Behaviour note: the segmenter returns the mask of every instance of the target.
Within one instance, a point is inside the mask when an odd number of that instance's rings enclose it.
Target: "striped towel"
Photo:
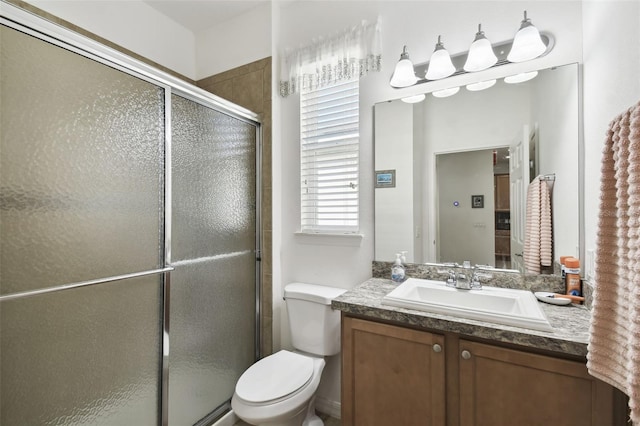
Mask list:
[[[592,318],[589,336],[587,363],[590,374],[618,388],[628,395],[633,425],[640,425],[640,102],[614,119],[610,125],[603,153],[599,219],[598,226]]]
[[[553,254],[552,243],[552,224],[551,195],[547,184],[545,180],[538,176],[530,183],[527,192],[527,197],[525,227],[525,236],[523,252],[524,263],[526,272],[539,274],[543,266],[547,267],[551,266]]]

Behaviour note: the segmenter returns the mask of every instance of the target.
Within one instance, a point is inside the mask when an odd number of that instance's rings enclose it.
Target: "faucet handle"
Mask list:
[[[446,275],[447,277],[446,281],[446,285],[451,287],[455,287],[457,281],[455,272],[451,269],[447,269],[449,270],[437,270],[438,275],[439,274]]]
[[[493,278],[493,275],[486,273],[480,272],[479,273],[477,269],[474,269],[470,285],[471,285],[471,288],[476,289],[481,289],[482,287],[482,283],[480,282],[480,278],[489,279]]]

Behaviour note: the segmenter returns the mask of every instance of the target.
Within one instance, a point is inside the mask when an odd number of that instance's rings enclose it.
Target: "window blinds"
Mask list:
[[[359,126],[359,82],[355,79],[307,92],[301,93],[301,231],[319,233],[354,233],[358,231]]]

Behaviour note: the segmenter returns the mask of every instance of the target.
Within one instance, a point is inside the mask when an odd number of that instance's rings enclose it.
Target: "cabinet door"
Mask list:
[[[510,189],[509,174],[503,175],[495,175],[495,210],[504,211],[509,211],[510,207]]]
[[[436,334],[362,320],[344,316],[342,332],[342,422],[344,426],[352,425],[375,426],[401,425],[406,426],[416,425],[425,426],[445,425],[445,374],[444,337]]]
[[[459,368],[460,426],[513,426],[542,425],[565,426],[604,426],[612,424],[612,388],[588,374],[585,363],[555,358],[461,340]]]

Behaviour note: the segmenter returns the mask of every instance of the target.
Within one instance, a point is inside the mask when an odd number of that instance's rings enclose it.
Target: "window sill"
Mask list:
[[[300,243],[307,244],[338,245],[347,246],[360,246],[362,240],[364,236],[363,234],[355,233],[319,233],[298,231],[293,234],[302,242]]]

